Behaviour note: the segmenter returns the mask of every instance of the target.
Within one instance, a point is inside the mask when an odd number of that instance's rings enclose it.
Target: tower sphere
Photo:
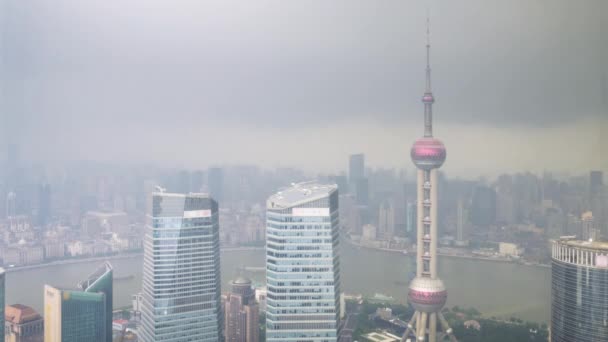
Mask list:
[[[408,295],[408,300],[417,311],[430,313],[435,312],[439,312],[445,304],[447,300],[447,291],[442,281],[438,278],[433,279],[426,277],[417,277],[411,282]]]
[[[417,140],[411,148],[411,158],[415,165],[420,169],[429,170],[441,167],[446,158],[446,149],[443,143],[438,139],[431,137],[424,137]]]
[[[422,100],[423,103],[427,103],[431,104],[435,102],[434,97],[431,92],[427,92],[423,95]]]

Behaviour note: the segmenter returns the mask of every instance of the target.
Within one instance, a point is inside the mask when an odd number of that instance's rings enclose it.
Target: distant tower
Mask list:
[[[457,341],[441,311],[447,300],[447,290],[437,273],[437,222],[438,194],[437,190],[438,180],[437,170],[444,162],[446,158],[446,150],[444,144],[432,135],[432,106],[434,99],[431,89],[429,22],[427,17],[427,45],[426,90],[422,98],[425,109],[425,124],[424,137],[418,139],[414,144],[411,150],[411,158],[418,169],[417,174],[417,253],[416,257],[417,269],[416,276],[411,282],[408,295],[408,300],[416,310],[402,338],[402,342],[408,341],[411,333],[419,341],[435,342],[443,339],[447,334],[451,341]],[[438,331],[438,319],[443,331]]]

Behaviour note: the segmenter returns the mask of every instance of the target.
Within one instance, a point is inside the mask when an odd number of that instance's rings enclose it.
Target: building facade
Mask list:
[[[224,333],[226,342],[259,342],[259,308],[255,300],[255,292],[252,286],[252,281],[246,278],[240,277],[232,282],[232,291],[227,294],[225,305],[225,317],[224,321],[225,325]]]
[[[206,194],[177,194],[160,191],[152,194],[151,212],[147,217],[147,225],[144,240],[144,251],[142,295],[142,322],[139,339],[144,342],[168,341],[175,342],[200,341],[218,342],[222,337],[221,293],[218,203]]]
[[[106,262],[85,279],[78,284],[76,289],[62,289],[45,284],[44,295],[44,342],[112,342],[112,328],[113,270],[111,265]]]
[[[567,238],[563,238],[552,242],[552,298],[551,321],[551,342],[564,342],[568,341],[587,342],[608,341],[608,243],[583,241]]]
[[[267,227],[266,260],[267,293],[266,312],[266,341],[331,342],[337,342],[340,329],[340,283],[339,240],[339,210],[337,186],[309,182],[296,184],[273,195],[267,201]]]
[[[0,312],[3,317],[5,314],[5,270],[2,268],[0,268]],[[0,331],[1,335],[0,336],[5,336],[5,329],[4,325],[0,325]]]
[[[5,342],[43,342],[44,338],[44,320],[33,308],[20,304],[6,306],[5,311]]]

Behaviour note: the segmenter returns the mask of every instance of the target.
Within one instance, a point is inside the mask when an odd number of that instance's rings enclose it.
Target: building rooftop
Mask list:
[[[5,321],[7,321],[16,324],[21,324],[32,321],[37,320],[42,318],[34,309],[28,306],[20,304],[15,304],[13,305],[9,305],[5,307]]]
[[[292,207],[309,202],[327,197],[332,193],[337,190],[337,185],[333,184],[321,184],[311,180],[310,182],[294,183],[289,187],[282,189],[270,197],[267,202],[267,208],[283,209]]]
[[[582,248],[586,249],[595,250],[606,252],[608,252],[608,242],[604,241],[594,241],[578,240],[573,237],[562,237],[556,240],[559,243],[572,247]]]

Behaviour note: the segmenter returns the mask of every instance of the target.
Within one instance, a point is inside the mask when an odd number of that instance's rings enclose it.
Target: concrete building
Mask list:
[[[259,342],[259,308],[255,300],[255,292],[252,287],[252,283],[250,279],[239,277],[232,284],[232,291],[226,295],[224,324],[225,342]]]
[[[573,237],[567,237],[552,241],[552,257],[551,342],[587,342],[608,341],[608,243],[595,241],[594,242],[577,240]]]
[[[272,195],[267,201],[267,241],[266,245],[267,307],[266,321],[267,325],[267,342],[280,341],[337,342],[339,334],[340,295],[339,246],[339,200],[337,186],[308,182],[295,184]]]
[[[5,306],[5,342],[43,342],[44,338],[44,320],[33,308],[20,304],[19,304]]]
[[[500,242],[499,245],[499,254],[503,256],[516,257],[520,257],[521,253],[520,249],[517,244],[504,242]]]
[[[429,34],[427,25],[427,43],[426,90],[422,98],[424,105],[424,136],[416,141],[410,151],[411,158],[417,169],[417,233],[416,276],[412,281],[409,288],[408,301],[416,310],[401,340],[405,341],[412,337],[419,341],[435,342],[442,339],[446,336],[452,341],[456,340],[441,311],[447,300],[447,289],[438,275],[437,263],[438,225],[438,170],[446,160],[446,149],[443,143],[438,139],[433,137],[432,124],[432,105],[435,100],[431,90],[430,47]]]
[[[218,206],[217,202],[206,194],[184,194],[168,193],[160,188],[152,196],[152,211],[147,216],[147,227],[144,239],[144,268],[142,286],[143,303],[142,308],[142,322],[139,332],[139,339],[143,342],[169,341],[176,342],[216,342],[222,339],[221,289]]]

